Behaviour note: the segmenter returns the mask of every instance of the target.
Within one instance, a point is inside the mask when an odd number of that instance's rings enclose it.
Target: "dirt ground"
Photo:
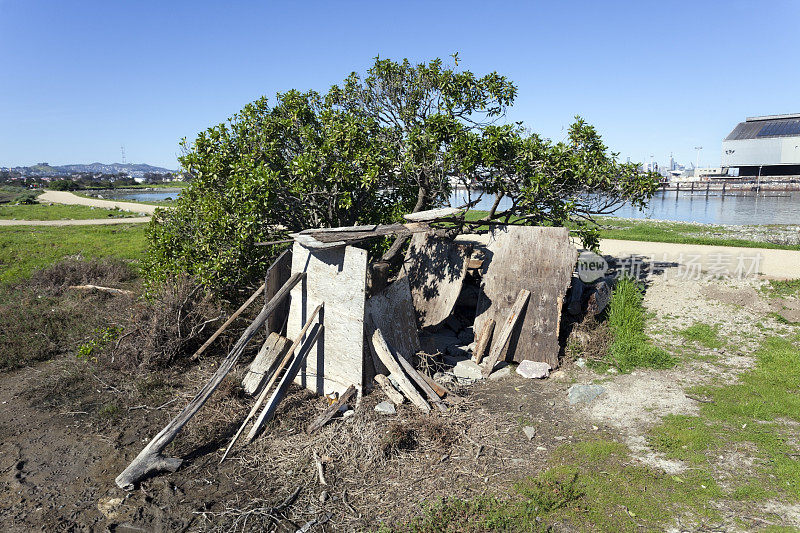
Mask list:
[[[162,375],[147,403],[124,387],[125,375],[107,374],[89,364],[63,358],[0,374],[0,518],[6,531],[50,530],[55,531],[294,531],[315,520],[307,531],[346,531],[375,530],[381,522],[395,523],[420,513],[420,502],[447,496],[467,497],[507,490],[511,484],[546,467],[549,454],[554,448],[599,434],[628,444],[636,461],[671,474],[681,473],[688,465],[662,457],[647,446],[646,433],[664,414],[696,414],[699,403],[684,393],[685,387],[717,380],[728,381],[753,364],[747,340],[759,321],[777,330],[784,327],[767,314],[774,308],[795,309],[795,300],[765,300],[759,292],[761,281],[688,281],[670,277],[669,271],[650,280],[644,303],[653,314],[649,334],[664,347],[679,347],[687,342],[674,332],[701,320],[718,324],[722,334],[741,337],[743,348],[724,353],[714,362],[701,360],[669,370],[638,370],[626,375],[600,374],[565,360],[563,371],[546,380],[527,380],[515,375],[459,388],[448,412],[423,415],[405,403],[395,415],[380,415],[372,407],[385,399],[380,389],[365,395],[350,418],[337,418],[315,435],[305,435],[305,425],[327,406],[325,400],[294,388],[263,436],[247,448],[235,448],[230,460],[218,465],[222,452],[251,404],[238,387],[243,369],[237,370],[167,451],[186,460],[177,473],[156,475],[130,493],[117,488],[113,480],[156,432],[187,403],[215,368],[213,357],[185,370]],[[591,403],[569,405],[566,391],[573,383],[601,383],[606,391]],[[767,505],[784,525],[800,527],[800,509],[772,500]],[[747,455],[727,458],[729,471],[747,467]],[[320,483],[313,457],[315,452],[323,461],[326,486]],[[521,428],[534,425],[537,435],[529,440]],[[740,510],[731,503],[725,514],[735,517]]]

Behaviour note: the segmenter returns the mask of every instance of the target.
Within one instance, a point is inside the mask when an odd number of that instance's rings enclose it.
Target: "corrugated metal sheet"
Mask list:
[[[743,122],[739,123],[725,139],[725,141],[755,139],[761,138],[780,137],[800,136],[800,119],[778,119],[776,120],[764,120]]]

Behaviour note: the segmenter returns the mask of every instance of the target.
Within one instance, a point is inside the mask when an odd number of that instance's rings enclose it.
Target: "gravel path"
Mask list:
[[[667,243],[603,239],[600,243],[600,249],[603,254],[619,257],[639,256],[659,262],[666,263],[673,263],[691,280],[695,275],[702,277],[701,272],[707,276],[732,277],[748,277],[759,274],[772,278],[787,279],[800,279],[800,251],[787,250]]]
[[[62,191],[46,191],[37,197],[39,202],[49,202],[70,205],[78,205],[91,206],[109,209],[115,208],[126,211],[145,214],[152,215],[159,206],[150,205],[132,202],[126,202],[80,197],[70,192]]]
[[[150,221],[150,217],[132,217],[128,218],[115,218],[93,219],[71,220],[48,220],[44,221],[32,220],[10,220],[0,219],[0,227],[5,226],[72,226],[95,225],[123,224],[138,223],[145,223]]]

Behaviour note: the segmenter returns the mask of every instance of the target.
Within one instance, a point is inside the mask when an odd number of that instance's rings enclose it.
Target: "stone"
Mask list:
[[[509,377],[513,375],[513,370],[511,366],[507,365],[495,371],[490,375],[488,379],[492,381],[503,379]]]
[[[388,401],[383,401],[376,405],[374,409],[378,413],[390,415],[396,414],[396,410],[394,404]]]
[[[452,369],[453,373],[457,378],[478,380],[482,378],[482,367],[470,359],[465,359],[458,362]]]
[[[605,392],[605,388],[603,386],[594,384],[585,385],[581,384],[572,385],[568,390],[568,400],[571,405],[582,402],[586,403],[590,402]]]
[[[319,496],[319,499],[320,503],[324,503],[329,499],[329,495],[327,491],[322,491]]]
[[[580,368],[585,368],[586,364],[586,362],[584,358],[578,358],[575,362],[575,366],[576,366]]]
[[[516,373],[528,379],[542,379],[549,376],[550,365],[548,363],[526,360],[517,365]]]
[[[532,426],[523,426],[523,431],[529,440],[532,440],[536,435],[536,428]]]
[[[347,411],[342,414],[342,418],[347,419],[345,418],[349,418],[355,415],[355,411],[351,409]]]
[[[562,370],[556,370],[550,374],[550,379],[551,379],[557,382],[565,382],[569,380],[569,375],[568,377],[567,373]]]
[[[474,331],[472,326],[469,326],[458,333],[458,338],[461,343],[465,345],[470,345],[475,339]]]

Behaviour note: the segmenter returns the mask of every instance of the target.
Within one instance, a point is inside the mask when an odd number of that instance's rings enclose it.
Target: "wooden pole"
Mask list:
[[[220,465],[224,461],[235,443],[248,423],[254,416],[266,399],[270,389],[278,377],[280,373],[292,357],[295,351],[302,341],[302,339],[320,311],[324,304],[321,304],[317,306],[300,332],[297,336],[273,374],[270,380],[264,388],[249,413],[229,444],[220,461]]]
[[[265,290],[265,284],[262,284],[237,311],[232,314],[226,322],[222,324],[202,346],[191,356],[190,360],[193,361],[197,360],[202,353],[218,338],[220,334],[224,332],[230,324],[244,312],[258,297]]]
[[[152,472],[163,470],[174,471],[183,463],[182,459],[163,457],[162,452],[174,439],[183,427],[200,409],[236,363],[243,352],[247,344],[271,314],[289,294],[292,288],[305,277],[305,273],[294,274],[263,309],[242,335],[210,380],[197,394],[187,406],[164,428],[155,436],[123,472],[114,480],[119,487],[128,490],[132,490],[136,482]]]
[[[247,443],[250,443],[259,433],[264,424],[273,418],[278,405],[285,395],[290,385],[298,373],[301,367],[319,336],[323,328],[323,324],[317,323],[313,327],[298,353],[285,373],[260,415],[251,428],[246,438]]]

